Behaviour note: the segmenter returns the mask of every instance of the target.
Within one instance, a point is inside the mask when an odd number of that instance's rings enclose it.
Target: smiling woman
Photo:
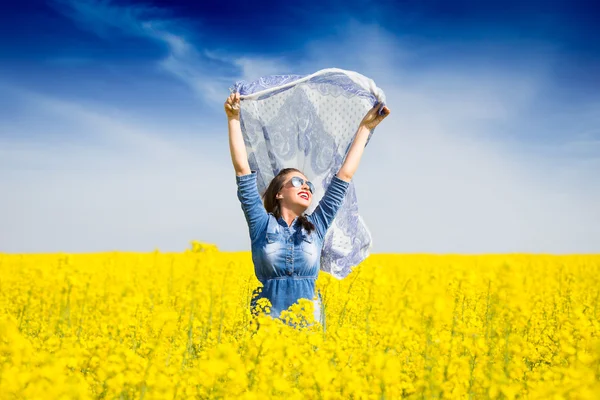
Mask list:
[[[261,298],[269,299],[271,306],[269,312],[275,318],[302,298],[314,300],[314,319],[324,324],[324,317],[321,313],[320,294],[315,292],[315,283],[320,269],[341,279],[368,254],[370,236],[364,237],[365,241],[349,241],[349,251],[340,251],[328,233],[344,203],[363,152],[373,130],[390,112],[383,102],[383,94],[372,81],[356,73],[330,68],[305,77],[287,75],[263,78],[248,85],[241,83],[235,85],[224,106],[228,118],[230,150],[238,187],[238,195],[249,229],[253,262],[257,279],[262,283],[262,289],[253,300],[253,308]],[[356,201],[354,196],[348,207],[348,213],[339,225],[339,230],[346,239],[359,239],[360,218],[356,212]],[[299,168],[284,167],[292,163],[300,165],[318,179],[316,186]],[[313,198],[322,187],[325,191],[311,214],[305,213],[313,204]],[[260,199],[258,177],[262,186],[269,183]]]
[[[263,196],[265,209],[277,218],[283,218],[288,225],[292,225],[294,219],[298,216],[300,222],[305,229],[310,232],[314,229],[314,225],[309,221],[303,213],[311,203],[314,186],[300,171],[294,168],[286,168],[278,172],[280,173],[272,180]]]

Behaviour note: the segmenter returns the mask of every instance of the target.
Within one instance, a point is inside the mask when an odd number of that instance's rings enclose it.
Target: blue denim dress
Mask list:
[[[313,300],[315,304],[315,320],[324,324],[324,316],[321,312],[321,302],[320,295],[315,293],[315,284],[320,268],[320,260],[324,237],[344,199],[349,183],[334,175],[329,186],[312,214],[307,215],[308,220],[314,224],[315,228],[309,235],[296,218],[289,227],[282,217],[276,219],[272,213],[267,213],[257,189],[257,175],[255,170],[249,174],[235,177],[238,188],[237,195],[249,227],[252,257],[256,276],[263,286],[262,291],[252,300],[252,308],[258,299],[267,298],[271,304],[270,315],[275,318],[279,317],[280,313],[302,298]]]

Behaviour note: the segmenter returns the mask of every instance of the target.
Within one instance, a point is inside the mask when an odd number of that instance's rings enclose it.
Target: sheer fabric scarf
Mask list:
[[[356,72],[332,68],[318,71],[309,75],[275,75],[262,77],[252,82],[238,81],[229,90],[240,93],[240,122],[251,169],[257,171],[258,193],[263,194],[272,178],[283,168],[294,167],[302,171],[315,185],[312,204],[306,212],[311,214],[326,190],[333,176],[342,165],[362,118],[375,104],[379,104],[380,113],[385,103],[385,94],[372,80]],[[355,266],[368,257],[372,244],[372,237],[359,212],[354,185],[351,181],[344,203],[335,218],[324,239],[320,265],[321,270],[341,279],[347,276]],[[373,134],[372,129],[367,144]]]

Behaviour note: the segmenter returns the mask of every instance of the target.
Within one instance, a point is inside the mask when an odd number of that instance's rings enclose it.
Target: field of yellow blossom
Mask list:
[[[286,316],[296,327],[265,317],[253,317],[248,308],[252,291],[257,285],[249,252],[221,252],[213,246],[194,242],[192,248],[182,253],[136,253],[0,255],[0,399],[263,399],[268,398],[303,399],[598,399],[600,395],[600,256],[487,255],[477,256],[441,255],[372,255],[342,281],[322,273],[318,281],[326,315],[326,327],[309,320],[311,301],[303,302]]]

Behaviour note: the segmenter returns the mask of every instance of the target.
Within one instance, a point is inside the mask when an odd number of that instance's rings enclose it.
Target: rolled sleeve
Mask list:
[[[268,221],[268,215],[265,209],[257,188],[257,172],[253,170],[250,174],[239,176],[236,175],[237,192],[237,196],[241,203],[241,207],[243,211],[248,225],[251,241],[254,241],[260,231],[262,231]]]
[[[311,215],[311,217],[318,233],[323,238],[328,229],[332,223],[339,209],[344,201],[346,193],[350,183],[343,180],[334,175],[324,195]]]

